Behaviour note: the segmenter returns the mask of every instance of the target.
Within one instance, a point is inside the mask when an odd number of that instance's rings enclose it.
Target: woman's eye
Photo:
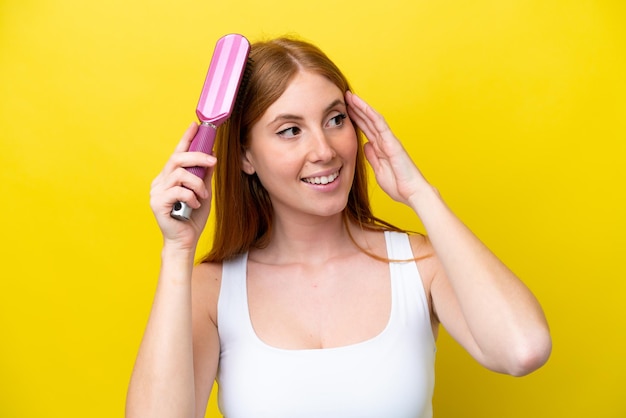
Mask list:
[[[283,130],[278,132],[277,134],[282,137],[287,138],[291,138],[296,136],[301,132],[300,128],[294,126]]]
[[[337,127],[342,126],[347,116],[346,115],[342,113],[343,114],[339,114],[330,119],[329,124],[330,127]]]

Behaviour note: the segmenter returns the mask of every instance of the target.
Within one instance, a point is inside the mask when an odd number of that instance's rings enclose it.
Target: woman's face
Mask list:
[[[353,180],[357,148],[357,136],[348,116],[343,92],[334,84],[324,77],[310,72],[299,71],[280,98],[274,102],[251,128],[249,144],[243,157],[243,170],[249,174],[256,173],[271,199],[275,215],[299,214],[326,216],[341,213],[345,207]]]

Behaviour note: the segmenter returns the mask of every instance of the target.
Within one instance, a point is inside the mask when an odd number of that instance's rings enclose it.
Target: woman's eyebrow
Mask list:
[[[301,120],[305,119],[301,116],[293,114],[283,113],[285,114],[280,114],[274,119],[269,123],[270,125],[280,121],[287,120]]]
[[[305,118],[299,115],[287,113],[277,115],[269,124],[273,124],[280,121],[289,120],[302,120]],[[325,108],[324,113],[329,112],[333,108],[338,105],[343,105],[345,108],[345,102],[340,99],[336,99]]]
[[[339,105],[343,105],[345,108],[345,103],[344,101],[340,99],[335,99],[330,105],[326,107],[325,112],[327,112],[331,110],[336,106]]]

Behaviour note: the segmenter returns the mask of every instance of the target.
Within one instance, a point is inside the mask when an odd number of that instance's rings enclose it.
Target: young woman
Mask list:
[[[433,186],[428,183],[380,115],[351,91],[345,77],[317,47],[289,38],[254,44],[251,53],[254,64],[241,105],[220,129],[215,157],[187,151],[197,127],[192,124],[152,186],[151,206],[163,235],[162,264],[155,299],[129,387],[126,417],[203,417],[214,380],[218,382],[220,408],[225,417],[432,417],[435,341],[440,323],[479,362],[493,371],[519,376],[532,372],[548,359],[552,342],[541,307],[526,286],[451,212]],[[422,222],[428,235],[408,234],[375,217],[370,210],[365,174],[368,161],[379,185],[392,198],[411,207]],[[193,265],[197,242],[207,220],[215,194],[216,227],[213,247],[202,263]],[[171,207],[180,200],[194,208],[191,221],[181,222],[170,217]],[[199,179],[183,168],[195,166],[208,167],[206,179]],[[360,132],[368,139],[363,146]]]

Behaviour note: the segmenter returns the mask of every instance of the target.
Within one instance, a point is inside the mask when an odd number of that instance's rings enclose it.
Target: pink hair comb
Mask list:
[[[197,107],[196,114],[201,123],[195,136],[192,141],[189,151],[200,151],[211,155],[217,129],[222,123],[230,117],[249,61],[250,44],[244,36],[237,34],[228,34],[219,39],[216,44]],[[177,202],[171,212],[171,216],[180,220],[189,220],[192,209],[183,202]],[[191,167],[186,170],[203,179],[206,171],[204,167]]]

